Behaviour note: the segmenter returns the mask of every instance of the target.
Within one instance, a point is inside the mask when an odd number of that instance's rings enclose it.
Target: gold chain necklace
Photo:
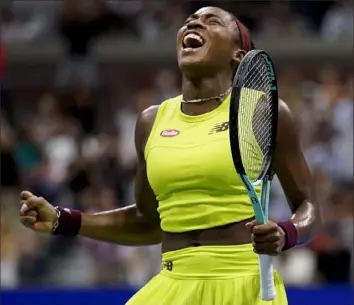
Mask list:
[[[215,100],[219,101],[221,100],[231,92],[232,87],[229,87],[225,92],[217,96],[207,98],[203,98],[191,100],[186,100],[182,99],[182,103],[198,103],[205,102],[211,100]]]

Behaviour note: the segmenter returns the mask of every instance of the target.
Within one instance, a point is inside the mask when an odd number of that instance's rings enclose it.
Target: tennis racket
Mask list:
[[[234,166],[246,189],[253,206],[257,223],[264,224],[268,222],[268,208],[271,182],[274,175],[272,164],[276,141],[278,110],[278,97],[276,77],[272,60],[267,53],[261,50],[251,50],[241,61],[233,81],[229,117],[230,144]],[[262,299],[267,301],[276,298],[276,293],[274,283],[272,257],[267,255],[259,255],[261,288],[260,295]],[[256,195],[260,188],[260,198]]]

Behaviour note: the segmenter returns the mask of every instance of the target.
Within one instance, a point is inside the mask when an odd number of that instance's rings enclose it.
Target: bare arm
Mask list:
[[[319,211],[318,203],[316,197],[312,176],[308,165],[303,154],[297,129],[290,111],[284,102],[280,101],[279,114],[279,120],[277,146],[275,158],[275,169],[286,196],[290,207],[293,214],[290,220],[293,222],[298,232],[298,244],[304,244],[310,241],[318,231],[322,223]]]
[[[120,209],[93,214],[82,214],[82,222],[80,232],[80,236],[125,245],[135,246],[157,244],[161,242],[161,231],[159,225],[154,225],[138,212],[136,205],[132,205]]]
[[[56,233],[71,236],[76,235],[78,231],[80,236],[108,242],[133,246],[155,244],[160,243],[162,238],[162,232],[160,228],[160,221],[157,209],[158,203],[155,195],[149,184],[146,171],[146,165],[144,155],[145,146],[153,125],[158,110],[158,106],[152,106],[141,114],[137,120],[135,136],[135,140],[138,157],[138,171],[136,179],[136,204],[124,208],[93,214],[87,214],[64,209],[60,209],[59,224],[62,219],[62,230]],[[27,191],[23,191],[20,196],[20,220],[23,225],[37,232],[47,233],[51,233],[56,225],[58,225],[58,217],[56,209],[42,197],[38,197]]]
[[[146,165],[144,155],[145,146],[158,110],[158,106],[153,106],[144,111],[139,117],[136,125],[135,140],[138,157],[138,169],[135,189],[136,205],[132,205],[125,208],[90,215],[86,214],[82,214],[82,223],[79,235],[91,238],[120,244],[131,245],[141,245],[156,244],[161,242],[161,233],[159,216],[157,212],[157,202],[156,197],[149,184],[146,171]]]

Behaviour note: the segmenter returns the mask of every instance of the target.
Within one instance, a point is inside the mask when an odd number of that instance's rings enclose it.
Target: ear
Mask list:
[[[245,51],[241,49],[238,49],[234,51],[233,56],[233,61],[239,64],[240,62],[246,54],[246,52]]]

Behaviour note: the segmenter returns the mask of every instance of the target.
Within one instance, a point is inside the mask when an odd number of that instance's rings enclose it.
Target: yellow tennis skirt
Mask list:
[[[258,257],[252,250],[252,244],[232,246],[203,246],[183,249],[163,254],[163,266],[162,271],[149,282],[138,292],[130,299],[126,305],[287,305],[287,299],[284,284],[279,274],[275,271],[275,284],[277,293],[277,297],[271,301],[264,301],[260,299],[260,286]]]

